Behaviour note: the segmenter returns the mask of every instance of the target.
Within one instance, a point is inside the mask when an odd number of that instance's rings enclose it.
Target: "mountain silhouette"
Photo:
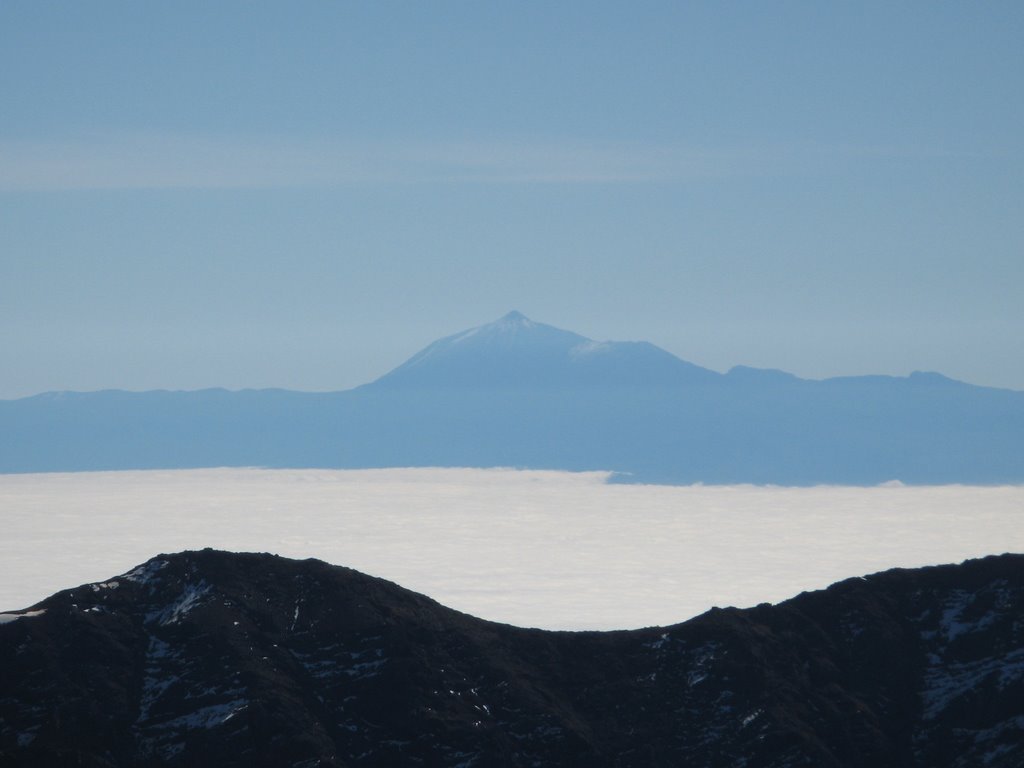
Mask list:
[[[720,374],[688,363],[647,342],[597,342],[574,333],[532,321],[516,310],[495,321],[436,341],[372,384],[373,387],[438,388],[536,388],[651,386],[681,386],[720,379]]]
[[[0,764],[14,768],[156,766],[445,766],[714,767],[718,766],[860,768],[986,766],[1014,768],[1024,763],[1024,555],[1003,555],[952,566],[892,571],[849,580],[774,606],[717,609],[675,626],[616,632],[555,632],[521,629],[473,618],[388,582],[317,561],[205,550],[157,557],[121,576],[58,593],[25,612],[0,615]]]
[[[436,341],[376,381],[339,393],[307,393],[282,390],[51,393],[0,403],[0,472],[22,472],[231,466],[367,468],[401,466],[517,467],[614,471],[617,481],[671,483],[875,484],[896,479],[908,483],[1024,483],[1024,392],[974,386],[933,373],[806,380],[781,371],[736,367],[724,374],[700,368],[646,342],[600,342],[511,313],[491,323]]]

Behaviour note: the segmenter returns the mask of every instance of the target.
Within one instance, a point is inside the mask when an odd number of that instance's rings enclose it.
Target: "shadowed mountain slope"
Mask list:
[[[385,581],[317,561],[206,551],[160,556],[122,576],[59,593],[25,613],[0,616],[0,764],[7,766],[394,766],[787,766],[1018,766],[1024,763],[1024,555],[1005,555],[953,566],[891,571],[848,581],[771,607],[715,610],[672,627],[605,633],[571,633],[521,629],[474,619]]]
[[[622,481],[678,483],[873,484],[895,479],[910,483],[1024,483],[1024,392],[977,387],[927,372],[904,377],[868,376],[809,381],[781,372],[738,367],[723,375],[683,361],[653,345],[641,342],[598,342],[510,313],[498,321],[437,341],[375,382],[341,393],[303,393],[280,390],[242,391],[52,393],[0,403],[0,472],[21,472],[233,466],[299,467],[512,466],[547,469],[615,471]]]

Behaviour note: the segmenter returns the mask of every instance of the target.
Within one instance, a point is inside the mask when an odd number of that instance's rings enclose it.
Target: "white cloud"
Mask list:
[[[573,629],[634,627],[679,622],[711,607],[775,601],[846,578],[896,566],[912,567],[1024,549],[1024,487],[856,487],[656,486],[606,485],[604,474],[498,470],[222,470],[0,475],[0,507],[4,532],[0,545],[0,609],[21,609],[62,588],[109,579],[162,552],[211,547],[240,551],[268,551],[295,558],[315,557],[390,579],[467,613],[512,624]]]

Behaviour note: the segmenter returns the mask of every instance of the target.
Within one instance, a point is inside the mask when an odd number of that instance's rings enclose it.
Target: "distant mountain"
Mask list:
[[[805,380],[780,371],[736,367],[724,375],[690,364],[646,342],[598,342],[511,313],[495,322],[438,340],[377,381],[341,393],[303,393],[280,390],[240,391],[52,393],[0,403],[0,472],[22,472],[226,466],[308,467],[495,466],[614,471],[620,481],[674,483],[874,484],[895,479],[910,483],[1024,483],[1024,392],[973,386],[932,373]]]
[[[393,766],[665,766],[779,768],[805,765],[852,768],[983,766],[1017,768],[1024,760],[1024,555],[1002,555],[951,566],[892,571],[851,580],[770,607],[716,609],[676,626],[607,633],[525,630],[475,619],[390,583],[322,562],[207,551],[160,556],[123,575],[56,594],[24,613],[0,615],[0,764],[13,768],[61,766]]]
[[[493,388],[502,389],[540,388],[682,386],[707,383],[721,379],[721,374],[688,363],[647,342],[597,342],[576,334],[532,321],[514,310],[496,321],[434,342],[401,365],[372,384],[376,388]]]

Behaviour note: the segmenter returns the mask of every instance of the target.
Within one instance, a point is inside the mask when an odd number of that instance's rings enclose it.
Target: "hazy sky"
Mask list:
[[[511,309],[597,339],[647,339],[688,360],[722,371],[736,364],[782,368],[807,377],[934,370],[976,383],[1024,388],[1024,3],[913,3],[291,2],[62,2],[5,0],[0,15],[0,398],[56,389],[246,387],[343,389],[377,377],[435,338],[497,318]]]

